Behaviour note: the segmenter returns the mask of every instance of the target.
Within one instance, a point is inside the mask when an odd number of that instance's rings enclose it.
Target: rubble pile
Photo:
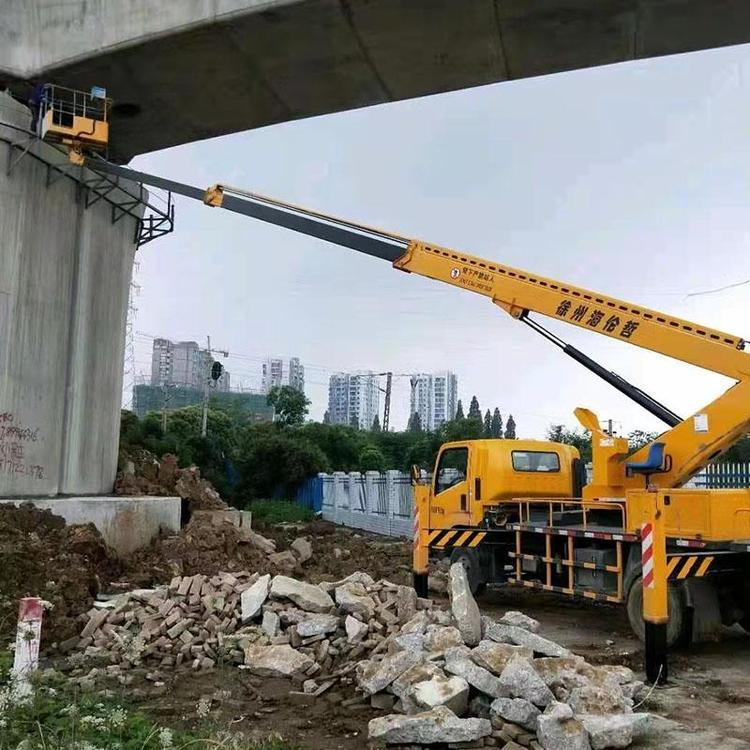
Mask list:
[[[539,623],[520,612],[506,612],[499,622],[482,616],[472,596],[464,568],[459,564],[450,567],[448,586],[451,604],[450,623],[445,623],[446,613],[429,610],[417,613],[391,641],[384,655],[374,655],[357,667],[358,688],[371,696],[373,701],[384,703],[378,694],[384,690],[393,700],[394,713],[370,720],[369,737],[373,747],[406,748],[427,747],[468,748],[499,747],[511,750],[527,747],[537,750],[601,750],[626,747],[648,731],[650,715],[634,712],[634,701],[645,687],[627,667],[589,665],[584,659],[538,634]]]
[[[628,667],[594,666],[538,633],[540,623],[519,612],[508,612],[498,621],[482,616],[470,592],[464,568],[454,564],[449,573],[450,609],[437,608],[431,600],[418,598],[412,588],[356,572],[339,581],[313,584],[282,575],[241,572],[175,577],[167,587],[126,594],[91,611],[78,640],[65,645],[107,660],[106,671],[126,683],[126,669],[139,663],[156,669],[181,667],[208,671],[220,663],[234,664],[258,677],[290,678],[297,687],[289,697],[299,704],[312,704],[337,684],[345,707],[369,706],[387,713],[369,722],[369,739],[374,747],[405,748],[459,748],[503,747],[507,750],[600,750],[626,747],[648,729],[649,715],[633,711],[634,702],[644,688]],[[311,551],[304,541],[292,545],[292,554],[301,559]]]
[[[211,483],[201,477],[199,467],[193,466],[183,469],[179,468],[177,456],[166,454],[160,459],[150,452],[142,449],[120,459],[121,469],[118,473],[115,484],[115,492],[120,495],[132,496],[141,495],[166,496],[179,496],[188,503],[189,510],[221,510],[229,508]]]

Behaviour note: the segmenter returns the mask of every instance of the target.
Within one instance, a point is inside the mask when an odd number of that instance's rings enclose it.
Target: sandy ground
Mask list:
[[[643,708],[685,726],[685,732],[663,722],[663,732],[640,747],[676,748],[691,748],[731,750],[750,747],[750,636],[737,626],[725,630],[721,642],[694,645],[690,649],[673,653],[670,662],[670,678],[667,686],[655,689]],[[506,609],[519,609],[541,621],[541,633],[581,654],[592,663],[625,664],[643,675],[643,646],[631,632],[624,608],[577,600],[561,600],[555,596],[538,592],[510,588],[487,592],[479,601],[482,611],[492,616],[501,616]]]

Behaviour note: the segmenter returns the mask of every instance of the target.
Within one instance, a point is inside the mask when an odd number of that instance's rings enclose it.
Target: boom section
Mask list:
[[[529,310],[605,336],[622,341],[740,380],[750,375],[750,354],[743,351],[745,342],[736,336],[596,292],[454,250],[412,239],[405,254],[393,263],[396,268],[432,278],[488,297],[517,319]]]

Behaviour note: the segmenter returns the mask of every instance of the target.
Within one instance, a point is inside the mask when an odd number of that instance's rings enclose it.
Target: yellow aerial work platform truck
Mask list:
[[[96,153],[107,148],[109,99],[90,108],[80,97],[49,97],[41,133],[47,139],[62,143],[73,162],[100,173],[123,177],[355,250],[392,263],[395,269],[427,277],[484,296],[665,423],[668,429],[654,441],[631,454],[626,440],[603,431],[595,414],[579,407],[575,416],[592,435],[593,477],[588,484],[577,451],[570,446],[541,441],[477,440],[442,445],[429,483],[414,470],[414,579],[416,590],[425,595],[430,558],[448,557],[465,565],[473,587],[508,584],[626,605],[633,629],[645,638],[647,676],[653,682],[667,678],[666,647],[714,625],[738,623],[750,631],[750,489],[685,489],[685,483],[750,430],[750,355],[742,338],[623,300],[456,250],[384,231],[222,184],[203,189],[108,163]],[[670,357],[728,377],[734,384],[711,403],[685,419],[541,326],[536,314]]]

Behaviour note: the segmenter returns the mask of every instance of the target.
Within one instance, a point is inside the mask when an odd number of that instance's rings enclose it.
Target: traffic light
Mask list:
[[[223,365],[218,361],[214,361],[211,368],[211,376],[212,380],[217,381],[221,376],[223,372]]]

